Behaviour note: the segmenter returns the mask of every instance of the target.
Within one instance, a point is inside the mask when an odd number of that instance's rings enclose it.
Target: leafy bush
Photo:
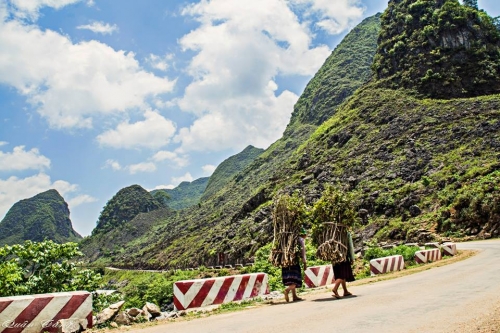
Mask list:
[[[411,246],[401,245],[390,249],[383,249],[379,247],[372,247],[366,250],[363,259],[368,262],[373,259],[378,258],[395,255],[402,255],[404,259],[405,263],[409,263],[410,264],[414,262],[414,257],[415,253],[421,249],[416,246]]]
[[[101,275],[91,270],[78,268],[77,263],[69,261],[82,255],[76,243],[70,243],[58,244],[50,240],[49,241],[37,242],[27,241],[22,245],[5,246],[0,248],[0,296],[8,296],[82,290],[93,291],[98,288],[101,279]]]

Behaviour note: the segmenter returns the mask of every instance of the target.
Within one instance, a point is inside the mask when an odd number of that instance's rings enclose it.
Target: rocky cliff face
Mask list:
[[[382,28],[373,67],[382,87],[412,89],[424,96],[436,98],[449,98],[477,96],[500,93],[500,36],[493,19],[484,12],[470,6],[461,5],[457,0],[396,0],[391,0],[382,18]]]
[[[42,241],[46,239],[61,243],[72,241],[77,242],[82,238],[72,227],[68,205],[56,190],[50,190],[39,194],[31,198],[22,200],[13,205],[4,218],[0,223],[0,246],[8,244],[10,245],[23,243],[25,240]]]

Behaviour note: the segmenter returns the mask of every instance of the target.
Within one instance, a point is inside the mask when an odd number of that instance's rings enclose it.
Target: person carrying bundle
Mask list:
[[[289,302],[289,296],[290,290],[292,293],[292,300],[295,301],[303,300],[298,297],[296,289],[302,287],[302,272],[299,259],[302,260],[304,272],[307,268],[307,265],[305,243],[305,239],[307,235],[306,229],[302,228],[299,234],[298,242],[299,246],[298,252],[295,256],[295,263],[287,267],[282,267],[282,282],[286,287],[284,291],[284,295],[286,302]]]
[[[335,281],[334,282],[334,286],[332,290],[333,295],[332,296],[338,299],[341,298],[337,291],[340,285],[342,285],[343,291],[343,296],[349,296],[353,295],[347,290],[346,282],[351,282],[355,280],[351,266],[353,264],[355,257],[353,243],[351,234],[347,231],[348,248],[346,260],[332,264],[333,268]]]

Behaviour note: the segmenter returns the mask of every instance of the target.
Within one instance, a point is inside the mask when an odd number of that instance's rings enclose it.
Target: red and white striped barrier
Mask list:
[[[452,256],[456,255],[457,252],[456,245],[455,243],[443,243],[441,247],[443,255]]]
[[[0,333],[32,333],[49,332],[53,333],[58,332],[58,321],[63,319],[70,320],[74,320],[77,328],[81,325],[84,329],[92,327],[92,297],[90,293],[85,291],[79,291],[75,292],[67,292],[21,296],[0,297]]]
[[[433,262],[442,259],[441,250],[437,248],[435,249],[423,250],[415,252],[415,254],[414,258],[416,263],[421,264],[429,262]]]
[[[380,258],[370,260],[370,271],[372,276],[379,274],[388,273],[388,272],[397,271],[404,269],[404,258],[400,255],[391,256]]]
[[[174,306],[176,310],[185,310],[185,309],[225,303],[252,298],[258,296],[268,294],[268,275],[264,273],[247,274],[207,279],[202,279],[179,281],[174,283],[173,291],[174,297]]]
[[[334,280],[333,269],[331,265],[324,265],[322,266],[316,266],[308,267],[305,272],[305,276],[304,280],[305,284],[308,288],[312,288],[319,287],[331,284],[335,281]]]

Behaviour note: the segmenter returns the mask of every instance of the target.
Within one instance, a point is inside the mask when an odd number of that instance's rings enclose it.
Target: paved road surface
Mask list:
[[[475,249],[482,250],[479,254],[463,261],[395,279],[359,286],[353,286],[350,291],[357,296],[335,301],[328,292],[308,295],[304,301],[263,307],[187,321],[168,323],[129,332],[154,333],[173,332],[177,333],[208,332],[224,333],[229,332],[340,332],[344,333],[353,332],[463,332],[471,330],[471,323],[477,322],[494,308],[498,310],[500,303],[500,239],[490,241],[457,244],[459,249]],[[489,330],[481,330],[478,332],[497,332],[497,327]]]

